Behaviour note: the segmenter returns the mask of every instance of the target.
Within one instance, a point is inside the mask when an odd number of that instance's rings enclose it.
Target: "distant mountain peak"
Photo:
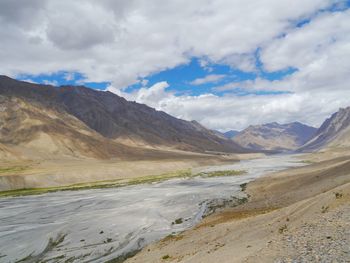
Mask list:
[[[244,147],[254,150],[261,150],[284,151],[294,150],[302,145],[313,136],[317,129],[301,123],[300,122],[296,122],[284,124],[280,124],[276,122],[269,123],[258,125],[252,125],[247,128],[234,137],[233,140],[237,143]]]

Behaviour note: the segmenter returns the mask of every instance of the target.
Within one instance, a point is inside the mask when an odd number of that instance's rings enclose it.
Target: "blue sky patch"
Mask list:
[[[35,75],[23,74],[17,77],[17,79],[36,83],[56,86],[71,85],[81,85],[89,87],[95,89],[104,90],[111,83],[107,82],[84,82],[84,76],[81,74],[77,72],[72,72],[60,71],[55,73],[49,74],[45,74]]]
[[[293,74],[297,69],[289,68],[284,70],[273,72],[268,72],[264,71],[263,66],[259,58],[259,50],[256,51],[256,64],[257,72],[246,72],[236,69],[234,69],[227,65],[217,64],[209,64],[204,67],[201,66],[198,58],[194,58],[187,64],[178,66],[172,69],[165,70],[163,71],[145,78],[148,87],[162,81],[167,81],[170,87],[166,89],[173,92],[177,95],[189,95],[196,96],[207,93],[213,93],[220,96],[224,94],[224,92],[216,91],[214,87],[222,86],[231,83],[239,83],[248,80],[254,80],[258,77],[272,81],[275,80],[280,80],[289,75]],[[234,89],[229,92],[240,96],[249,94],[262,95],[281,94],[283,91],[256,91],[252,92],[244,91],[241,89]],[[216,81],[203,83],[198,85],[191,83],[195,80],[204,78],[209,75],[222,75],[223,77]],[[132,92],[142,87],[142,83],[138,83],[130,86],[125,90],[128,92]]]
[[[211,63],[201,64],[201,58],[192,58],[188,63],[150,75],[146,78],[140,79],[138,83],[131,85],[124,90],[127,92],[132,92],[139,89],[144,86],[149,87],[159,82],[166,81],[169,85],[168,91],[172,91],[177,95],[186,95],[197,96],[202,94],[211,93],[220,96],[226,93],[230,93],[234,95],[241,96],[253,94],[256,95],[269,95],[285,93],[285,91],[252,91],[244,90],[239,87],[224,91],[215,88],[229,84],[240,83],[244,81],[260,78],[271,81],[276,80],[280,80],[297,71],[293,68],[288,68],[284,70],[273,72],[266,72],[260,59],[260,47],[254,52],[256,70],[253,72],[246,72],[223,64]],[[57,86],[66,85],[83,85],[95,89],[104,90],[111,84],[108,82],[85,82],[82,74],[75,72],[60,71],[52,74],[28,75],[23,75],[19,76],[19,80],[25,80],[37,83]],[[209,76],[220,76],[212,81],[205,81],[197,83],[194,80],[203,79]]]

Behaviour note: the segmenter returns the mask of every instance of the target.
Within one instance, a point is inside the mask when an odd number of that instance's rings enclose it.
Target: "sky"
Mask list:
[[[198,121],[206,127],[222,131],[243,129],[250,125],[274,122],[286,123],[298,121],[317,127],[331,114],[340,108],[350,106],[350,0],[168,0],[99,0],[0,0],[0,74],[31,82],[55,85],[82,85],[95,89],[112,92],[129,100],[143,103],[182,119]]]

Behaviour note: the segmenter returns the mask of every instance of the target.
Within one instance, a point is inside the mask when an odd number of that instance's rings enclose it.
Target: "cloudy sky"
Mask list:
[[[0,73],[23,80],[56,85],[75,84],[113,92],[128,99],[147,104],[158,109],[187,120],[195,119],[207,127],[223,131],[231,129],[242,129],[249,125],[275,121],[283,123],[299,121],[316,126],[340,107],[350,106],[350,0],[232,0],[98,0],[0,0]]]

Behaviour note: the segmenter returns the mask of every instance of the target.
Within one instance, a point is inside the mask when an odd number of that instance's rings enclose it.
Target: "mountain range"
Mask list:
[[[113,158],[131,160],[149,158],[164,158],[164,151],[182,151],[204,153],[222,152],[231,153],[239,153],[265,151],[314,151],[326,147],[334,147],[350,145],[350,107],[340,110],[324,122],[319,129],[297,122],[282,124],[276,122],[251,126],[240,132],[232,130],[225,133],[207,129],[196,121],[187,121],[176,118],[164,112],[156,110],[143,104],[129,101],[113,93],[106,91],[99,91],[81,86],[63,86],[59,87],[38,84],[15,80],[5,76],[0,76],[0,155],[1,159],[16,158],[51,158],[66,157],[108,159]]]
[[[323,149],[350,147],[350,107],[345,108],[341,108],[329,118],[325,120],[319,129],[297,122],[285,124],[279,124],[275,122],[259,125],[250,126],[233,137],[232,140],[243,147],[244,147],[253,151],[265,150],[278,151],[286,151],[309,152],[317,151]]]
[[[286,151],[295,150],[311,139],[317,130],[317,129],[298,122],[296,122],[285,124],[281,124],[275,122],[259,125],[250,126],[241,132],[234,136],[232,140],[243,147],[256,151],[261,150],[282,151]]]
[[[1,156],[16,155],[34,156],[38,155],[67,156],[101,158],[140,158],[148,155],[161,154],[161,150],[180,150],[198,152],[247,152],[244,148],[229,139],[218,136],[195,121],[189,121],[181,120],[142,104],[128,101],[108,91],[99,91],[81,86],[65,86],[57,87],[31,83],[15,80],[5,76],[0,76],[0,152]]]

